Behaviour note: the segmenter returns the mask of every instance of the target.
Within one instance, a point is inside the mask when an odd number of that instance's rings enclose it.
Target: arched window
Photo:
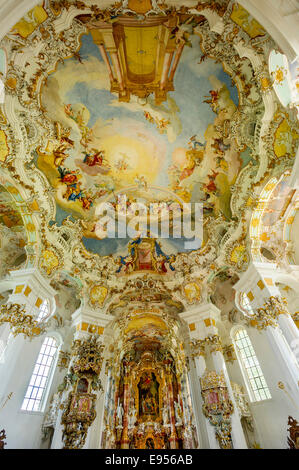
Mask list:
[[[271,398],[271,395],[256,355],[251,343],[250,339],[245,329],[241,328],[235,333],[234,340],[239,361],[247,387],[251,401],[259,401]]]
[[[49,304],[48,300],[44,300],[40,307],[39,313],[36,319],[39,323],[40,322],[48,316],[50,312],[49,311]]]
[[[45,399],[46,391],[49,386],[49,378],[51,377],[58,348],[57,341],[52,337],[46,337],[44,340],[35,365],[22,405],[21,409],[28,411],[41,411]]]
[[[241,310],[247,314],[248,315],[253,315],[254,313],[254,311],[250,302],[245,292],[241,292],[239,298],[239,303]]]

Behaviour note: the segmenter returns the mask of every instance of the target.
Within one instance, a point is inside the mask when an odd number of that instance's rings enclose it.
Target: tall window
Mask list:
[[[247,314],[252,315],[254,314],[254,311],[250,302],[246,294],[247,293],[241,292],[243,293],[240,293],[239,301],[241,309],[247,313]]]
[[[23,401],[21,409],[28,411],[41,411],[42,406],[45,396],[45,392],[49,384],[49,378],[53,368],[54,361],[58,348],[56,340],[51,337],[46,337],[43,343],[37,360],[33,372],[32,376]]]
[[[239,329],[235,335],[235,342],[238,354],[245,377],[249,391],[249,395],[254,399],[251,401],[259,401],[272,398],[270,392],[262,372],[260,365],[253,348],[249,337],[245,329]]]
[[[40,322],[44,319],[49,315],[49,304],[47,300],[44,300],[40,307],[39,313],[36,320],[39,322]]]

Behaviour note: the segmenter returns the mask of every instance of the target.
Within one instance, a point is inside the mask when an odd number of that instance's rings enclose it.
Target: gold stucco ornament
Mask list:
[[[74,341],[73,350],[74,361],[73,368],[76,373],[81,372],[93,371],[97,374],[99,374],[101,370],[103,358],[102,353],[105,345],[99,344],[96,336],[92,336],[84,341],[78,340]]]
[[[26,314],[25,307],[24,305],[14,304],[9,303],[1,306],[0,315],[0,324],[6,323],[10,323],[12,329],[12,333],[15,337],[19,334],[23,334],[28,337],[32,338],[37,336],[44,332],[44,328],[30,315]]]
[[[223,371],[219,374],[214,371],[208,371],[208,369],[200,380],[203,400],[204,401],[203,408],[203,412],[210,422],[215,428],[215,434],[220,447],[223,449],[232,449],[231,426],[230,416],[234,410],[233,404],[230,400],[226,383],[224,376]]]
[[[47,273],[50,276],[53,271],[53,270],[57,269],[59,265],[59,261],[58,258],[54,252],[50,250],[44,250],[42,253],[42,257],[41,266]]]

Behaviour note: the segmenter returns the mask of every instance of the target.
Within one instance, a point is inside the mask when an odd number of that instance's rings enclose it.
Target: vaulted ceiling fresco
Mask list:
[[[156,299],[158,311],[162,304],[168,312],[174,312],[210,296],[211,286],[219,282],[219,272],[229,281],[245,269],[250,259],[250,220],[263,188],[274,177],[277,181],[293,164],[299,137],[296,112],[282,106],[274,93],[268,62],[269,53],[277,47],[261,25],[238,4],[224,0],[212,2],[140,2],[133,0],[115,3],[107,1],[95,5],[92,1],[47,1],[28,12],[3,39],[0,46],[8,58],[5,76],[5,102],[1,107],[0,155],[3,177],[11,180],[35,209],[30,211],[33,238],[26,242],[27,266],[36,266],[55,284],[63,282],[93,307],[114,313],[131,303],[133,311],[142,301],[151,303],[150,292],[154,287],[162,297]],[[198,250],[185,249],[184,239],[105,238],[97,223],[97,209],[102,202],[110,202],[115,208],[125,200],[129,215],[133,202],[173,204],[199,202],[203,204],[203,244]],[[262,218],[262,225],[272,225],[275,214],[286,209],[284,198]],[[1,214],[1,223],[18,225],[14,213]],[[285,180],[276,190],[288,194]],[[156,286],[145,287],[150,277]]]

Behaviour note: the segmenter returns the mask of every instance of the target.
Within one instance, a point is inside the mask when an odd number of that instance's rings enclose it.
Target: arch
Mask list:
[[[235,297],[235,303],[237,307],[242,313],[247,318],[254,314],[254,312],[252,308],[249,300],[245,292],[237,291]]]
[[[14,204],[16,212],[18,213],[22,220],[22,221],[27,239],[26,247],[29,246],[34,249],[30,249],[30,256],[27,255],[26,262],[24,268],[30,268],[36,265],[38,259],[37,255],[35,251],[36,244],[38,240],[38,231],[33,213],[34,211],[39,209],[37,204],[34,200],[28,207],[28,205],[22,194],[20,189],[16,185],[16,184],[2,177],[0,183],[0,188],[3,187],[5,191],[10,195],[11,200]]]
[[[39,313],[36,320],[39,322],[43,321],[48,317],[51,315],[50,307],[50,303],[48,299],[45,299],[42,303],[39,309]]]
[[[278,5],[278,0],[263,0],[262,2],[259,0],[238,0],[238,3],[242,5],[266,30],[269,34],[280,47],[286,55],[289,61],[293,62],[299,54],[298,26],[296,23],[296,12],[292,0],[283,0],[283,4]],[[291,14],[286,14],[288,7]]]
[[[262,254],[263,243],[265,243],[269,240],[267,227],[272,225],[278,221],[276,220],[272,221],[270,216],[268,216],[270,221],[266,225],[265,220],[267,213],[275,212],[278,209],[273,210],[270,205],[274,202],[274,195],[280,184],[286,184],[290,176],[290,171],[288,170],[282,174],[280,178],[274,177],[269,180],[261,191],[257,205],[252,214],[249,228],[250,238],[252,242],[251,249],[252,260],[255,262],[274,262],[266,258]],[[287,184],[286,186],[288,190],[287,194],[283,194],[282,200],[287,201],[289,197],[289,203],[292,198],[294,190]],[[284,209],[286,214],[287,210],[288,209]],[[267,248],[267,244],[263,247]]]

